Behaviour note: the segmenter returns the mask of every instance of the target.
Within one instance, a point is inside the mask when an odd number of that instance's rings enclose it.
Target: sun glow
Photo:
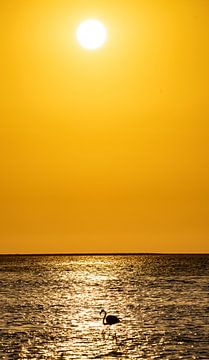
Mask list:
[[[107,32],[105,27],[100,21],[92,19],[90,19],[83,22],[78,26],[76,34],[79,44],[84,48],[89,50],[93,50],[98,48],[102,46],[106,40],[107,36]]]

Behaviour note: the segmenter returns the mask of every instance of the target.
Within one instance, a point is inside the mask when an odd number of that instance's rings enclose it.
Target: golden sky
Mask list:
[[[1,36],[0,70],[1,74],[0,137],[0,253],[101,252],[209,252],[209,40],[209,2],[205,0],[162,1],[146,0],[104,0],[75,0],[9,0],[1,2],[0,20]],[[77,43],[75,34],[78,23],[89,18],[100,19],[108,29],[108,40],[103,48],[93,51],[84,50]]]

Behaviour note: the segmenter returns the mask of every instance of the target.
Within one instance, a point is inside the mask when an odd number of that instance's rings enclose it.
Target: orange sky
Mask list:
[[[101,252],[209,252],[209,131],[208,127],[209,111],[209,2],[204,0],[175,1],[133,0],[80,1],[52,0],[7,0],[1,4],[0,21],[2,54],[0,58],[1,85],[0,150],[0,253]],[[85,18],[99,18],[108,28],[108,40],[103,48],[90,52],[80,48],[75,39],[76,26]]]

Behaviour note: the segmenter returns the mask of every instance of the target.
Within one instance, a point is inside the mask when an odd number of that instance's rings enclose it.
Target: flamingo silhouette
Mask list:
[[[120,320],[117,316],[113,315],[107,315],[106,311],[103,308],[100,312],[100,316],[103,312],[104,313],[103,322],[104,325],[112,325],[120,322]]]

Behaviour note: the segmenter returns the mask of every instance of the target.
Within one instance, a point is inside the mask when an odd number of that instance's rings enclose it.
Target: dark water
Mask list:
[[[147,256],[40,256],[34,257],[0,256],[0,359],[154,359],[200,359],[209,360],[209,256],[204,255],[192,256]],[[100,312],[103,307],[109,313],[117,315],[121,318],[122,322],[109,328],[102,324]]]

